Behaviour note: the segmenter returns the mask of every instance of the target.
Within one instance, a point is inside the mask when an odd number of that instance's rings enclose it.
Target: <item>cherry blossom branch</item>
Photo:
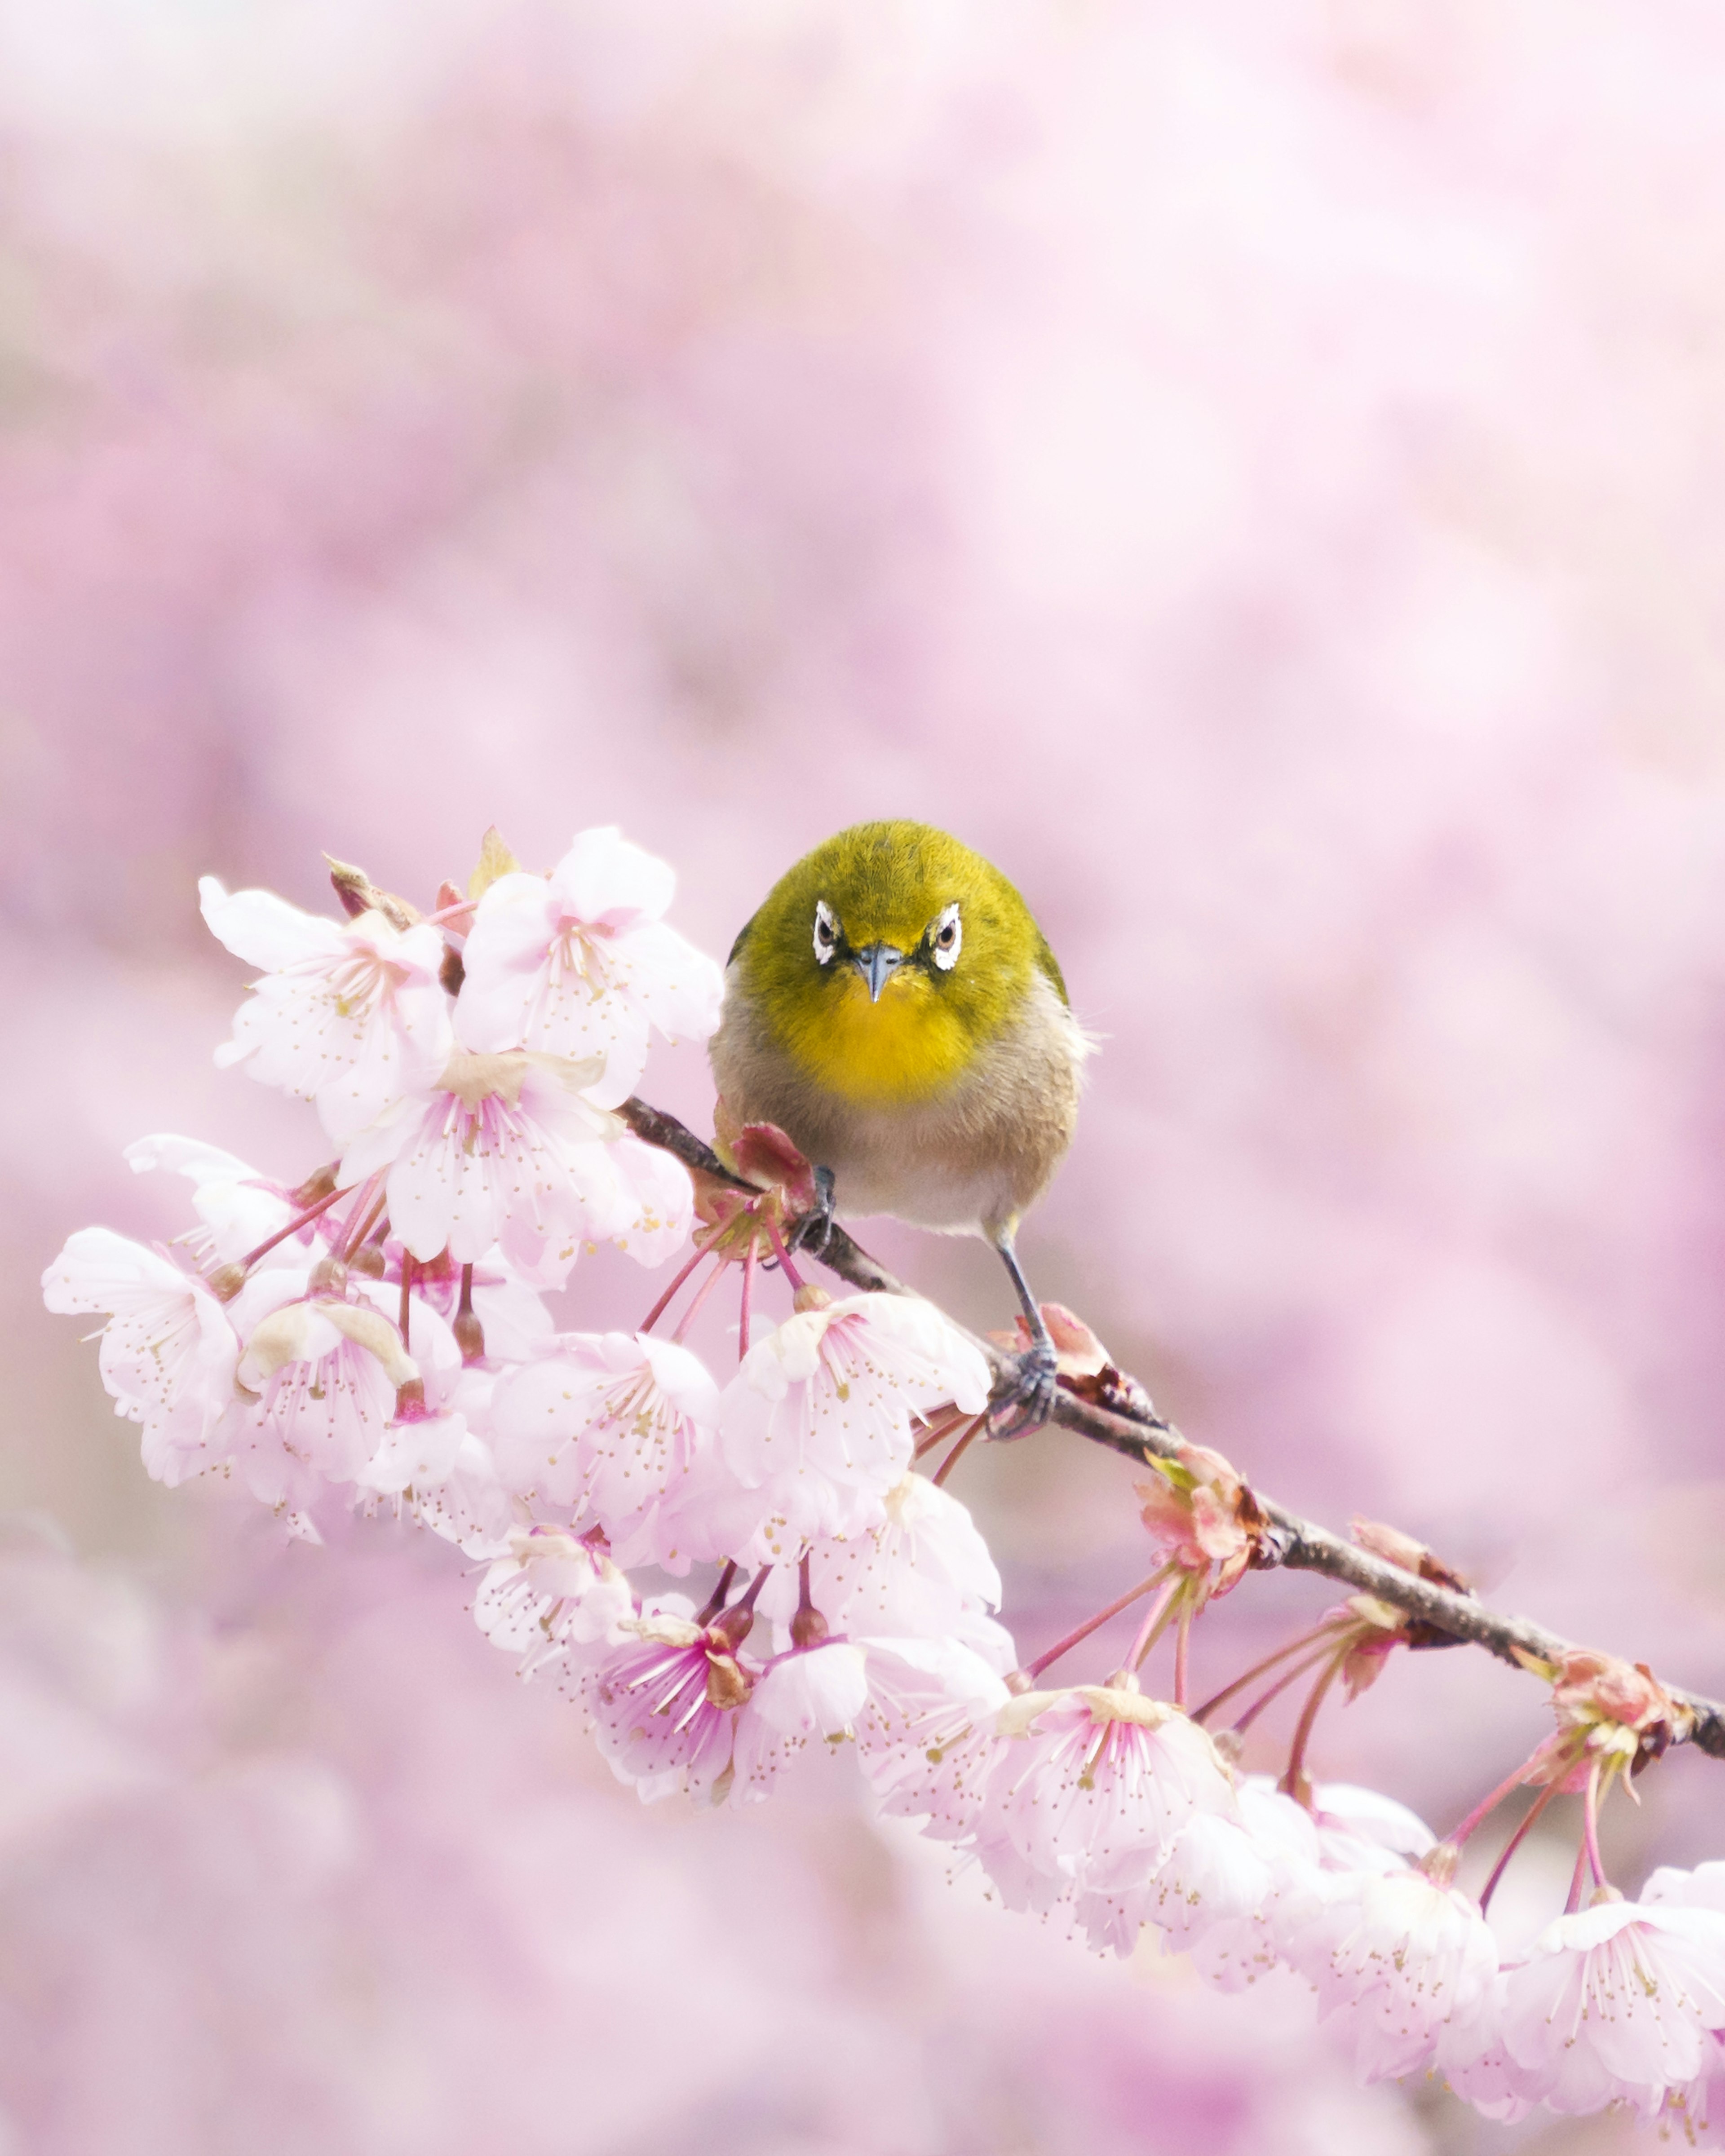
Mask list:
[[[1498,1613],[1471,1597],[1407,1571],[1261,1495],[1258,1501],[1270,1524],[1254,1563],[1317,1573],[1389,1604],[1447,1639],[1474,1644],[1513,1666],[1524,1667],[1523,1656],[1556,1664],[1575,1650],[1574,1644],[1527,1619]],[[1173,1427],[1155,1414],[1141,1388],[1125,1378],[1106,1387],[1106,1400],[1086,1399],[1063,1387],[1054,1403],[1053,1422],[1138,1461],[1178,1457],[1183,1440]],[[752,1191],[756,1188],[730,1173],[711,1148],[675,1118],[633,1096],[618,1111],[637,1137],[675,1156],[693,1171],[728,1188]],[[836,1222],[817,1254],[824,1265],[859,1291],[902,1295],[916,1293],[871,1258]],[[1725,1704],[1667,1684],[1664,1689],[1694,1720],[1681,1738],[1712,1758],[1725,1760]],[[1009,1373],[1012,1358],[991,1342],[978,1341],[998,1380]]]

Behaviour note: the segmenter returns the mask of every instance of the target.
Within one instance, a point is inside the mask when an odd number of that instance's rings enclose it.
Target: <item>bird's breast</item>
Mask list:
[[[788,1045],[794,1060],[809,1078],[845,1099],[862,1105],[886,1106],[932,1100],[963,1075],[973,1057],[974,1045],[962,1019],[927,980],[907,971],[888,982],[878,1000],[872,1000],[860,973],[834,985],[837,992],[793,1032]]]

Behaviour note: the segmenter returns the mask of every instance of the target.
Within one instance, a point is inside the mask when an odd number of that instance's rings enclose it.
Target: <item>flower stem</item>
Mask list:
[[[1446,1838],[1449,1844],[1457,1847],[1462,1845],[1491,1811],[1522,1784],[1539,1754],[1536,1752],[1477,1804]]]
[[[403,1251],[401,1266],[401,1282],[398,1327],[403,1347],[407,1346],[408,1337],[411,1306],[411,1292],[416,1262],[411,1252]]]
[[[931,1478],[933,1486],[942,1486],[957,1461],[977,1437],[986,1418],[978,1416],[971,1419],[968,1427]]]
[[[351,1260],[362,1246],[388,1204],[387,1191],[376,1188],[382,1180],[381,1174],[370,1178],[350,1215],[338,1246],[339,1255],[345,1260]]]
[[[1174,1704],[1183,1709],[1187,1707],[1189,1697],[1189,1654],[1190,1635],[1194,1613],[1194,1603],[1188,1598],[1182,1604],[1176,1639],[1174,1666]]]
[[[691,1327],[695,1319],[723,1276],[726,1260],[721,1259],[702,1282],[688,1305],[672,1337],[673,1343],[680,1343]]]
[[[956,1433],[967,1418],[963,1411],[949,1404],[937,1410],[934,1417],[925,1423],[923,1434],[915,1440],[913,1458],[919,1460]]]
[[[1122,1666],[1127,1671],[1135,1672],[1160,1636],[1173,1611],[1185,1579],[1180,1575],[1169,1579],[1145,1614],[1129,1654]]]
[[[1282,1793],[1294,1796],[1299,1801],[1304,1777],[1304,1758],[1322,1702],[1343,1669],[1348,1647],[1345,1645],[1332,1654],[1308,1697],[1294,1732],[1287,1767],[1278,1785]]]
[[[247,1270],[280,1243],[300,1231],[323,1214],[353,1186],[331,1191],[239,1260],[241,1270]]]
[[[482,1324],[473,1307],[473,1264],[462,1265],[458,1307],[451,1328],[465,1366],[483,1359],[486,1350]]]
[[[1033,1679],[1140,1597],[1158,1587],[1165,1578],[1168,1568],[1163,1566],[1055,1644],[1030,1663],[1024,1666],[1024,1674]]]
[[[1240,1715],[1232,1726],[1235,1734],[1243,1735],[1263,1711],[1301,1676],[1321,1662],[1331,1650],[1327,1641],[1288,1669],[1249,1707]]]
[[[1598,1835],[1598,1824],[1601,1786],[1601,1768],[1596,1757],[1590,1768],[1584,1799],[1584,1847],[1598,1886],[1604,1887],[1609,1884],[1601,1856]]]
[[[789,1252],[775,1222],[769,1214],[764,1214],[765,1223],[778,1262],[786,1279],[794,1291],[800,1290],[805,1284],[793,1264]]]
[[[724,1607],[725,1600],[738,1570],[736,1560],[726,1560],[709,1599],[695,1620],[696,1624],[704,1626]]]
[[[675,1296],[721,1234],[726,1223],[718,1223],[696,1240],[695,1247],[691,1255],[652,1308],[639,1329],[642,1332],[649,1332],[664,1313]]]
[[[1194,1712],[1192,1718],[1202,1724],[1211,1712],[1258,1677],[1291,1656],[1300,1653],[1319,1640],[1327,1640],[1337,1630],[1335,1620],[1327,1620],[1265,1657],[1214,1695]]]
[[[742,1265],[738,1335],[739,1362],[746,1358],[749,1351],[752,1295],[757,1258],[757,1245],[752,1236],[747,1242]]]
[[[1559,1774],[1542,1789],[1498,1858],[1479,1897],[1481,1913],[1485,1913],[1500,1879],[1516,1851],[1556,1794],[1563,1776]]]

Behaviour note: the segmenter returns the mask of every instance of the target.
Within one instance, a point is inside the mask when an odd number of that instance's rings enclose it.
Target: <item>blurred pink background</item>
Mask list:
[[[647,1812],[471,1628],[454,1553],[393,1527],[290,1550],[239,1496],[150,1486],[72,1324],[42,1314],[37,1276],[74,1226],[177,1232],[179,1191],[131,1178],[118,1148],[150,1130],[189,1130],[291,1177],[320,1158],[311,1116],[210,1065],[244,978],[198,922],[198,871],[324,906],[323,848],[423,901],[494,822],[538,866],[583,825],[614,821],[679,868],[678,924],[716,954],[793,857],[847,821],[906,814],[949,825],[1025,890],[1104,1048],[1074,1156],[1024,1243],[1039,1287],[1080,1307],[1186,1430],[1307,1511],[1390,1517],[1471,1568],[1497,1599],[1700,1687],[1725,1688],[1725,22],[1700,5],[916,5],[239,4],[89,3],[0,14],[0,896],[10,1078],[0,1148],[8,1402],[0,1457],[0,2150],[556,2156],[1605,2151],[1634,2142],[1620,2122],[1488,2128],[1434,2089],[1356,2091],[1296,1999],[1214,1999],[1174,1964],[1108,1964],[947,1883],[938,1856],[867,1823],[841,1764],[762,1813]],[[1125,1466],[1052,1435],[968,1462],[957,1481],[1000,1553],[1027,1653],[1143,1570]],[[1373,1782],[1445,1826],[1541,1733],[1538,1688],[1471,1654],[1409,1659],[1320,1734],[1319,1770]],[[1725,1854],[1725,1768],[1680,1755],[1606,1820],[1615,1868]],[[1202,1629],[1197,1667],[1219,1678],[1327,1598],[1294,1578],[1251,1582]],[[1008,1315],[988,1254],[883,1227],[870,1244],[974,1323]],[[622,1260],[575,1277],[578,1322],[630,1322],[652,1289]],[[674,1052],[649,1076],[665,1105],[706,1116],[703,1060]],[[1531,1924],[1568,1858],[1553,1835],[1518,1887]]]

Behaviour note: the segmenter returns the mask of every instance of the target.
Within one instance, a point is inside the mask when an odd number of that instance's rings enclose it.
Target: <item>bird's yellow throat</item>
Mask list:
[[[839,987],[841,991],[809,1014],[813,1022],[797,1026],[787,1045],[806,1074],[824,1087],[857,1104],[887,1106],[926,1100],[939,1093],[963,1073],[974,1050],[959,1017],[934,993],[930,983],[908,969],[887,982],[877,1003],[871,1000],[861,974],[852,973]]]

